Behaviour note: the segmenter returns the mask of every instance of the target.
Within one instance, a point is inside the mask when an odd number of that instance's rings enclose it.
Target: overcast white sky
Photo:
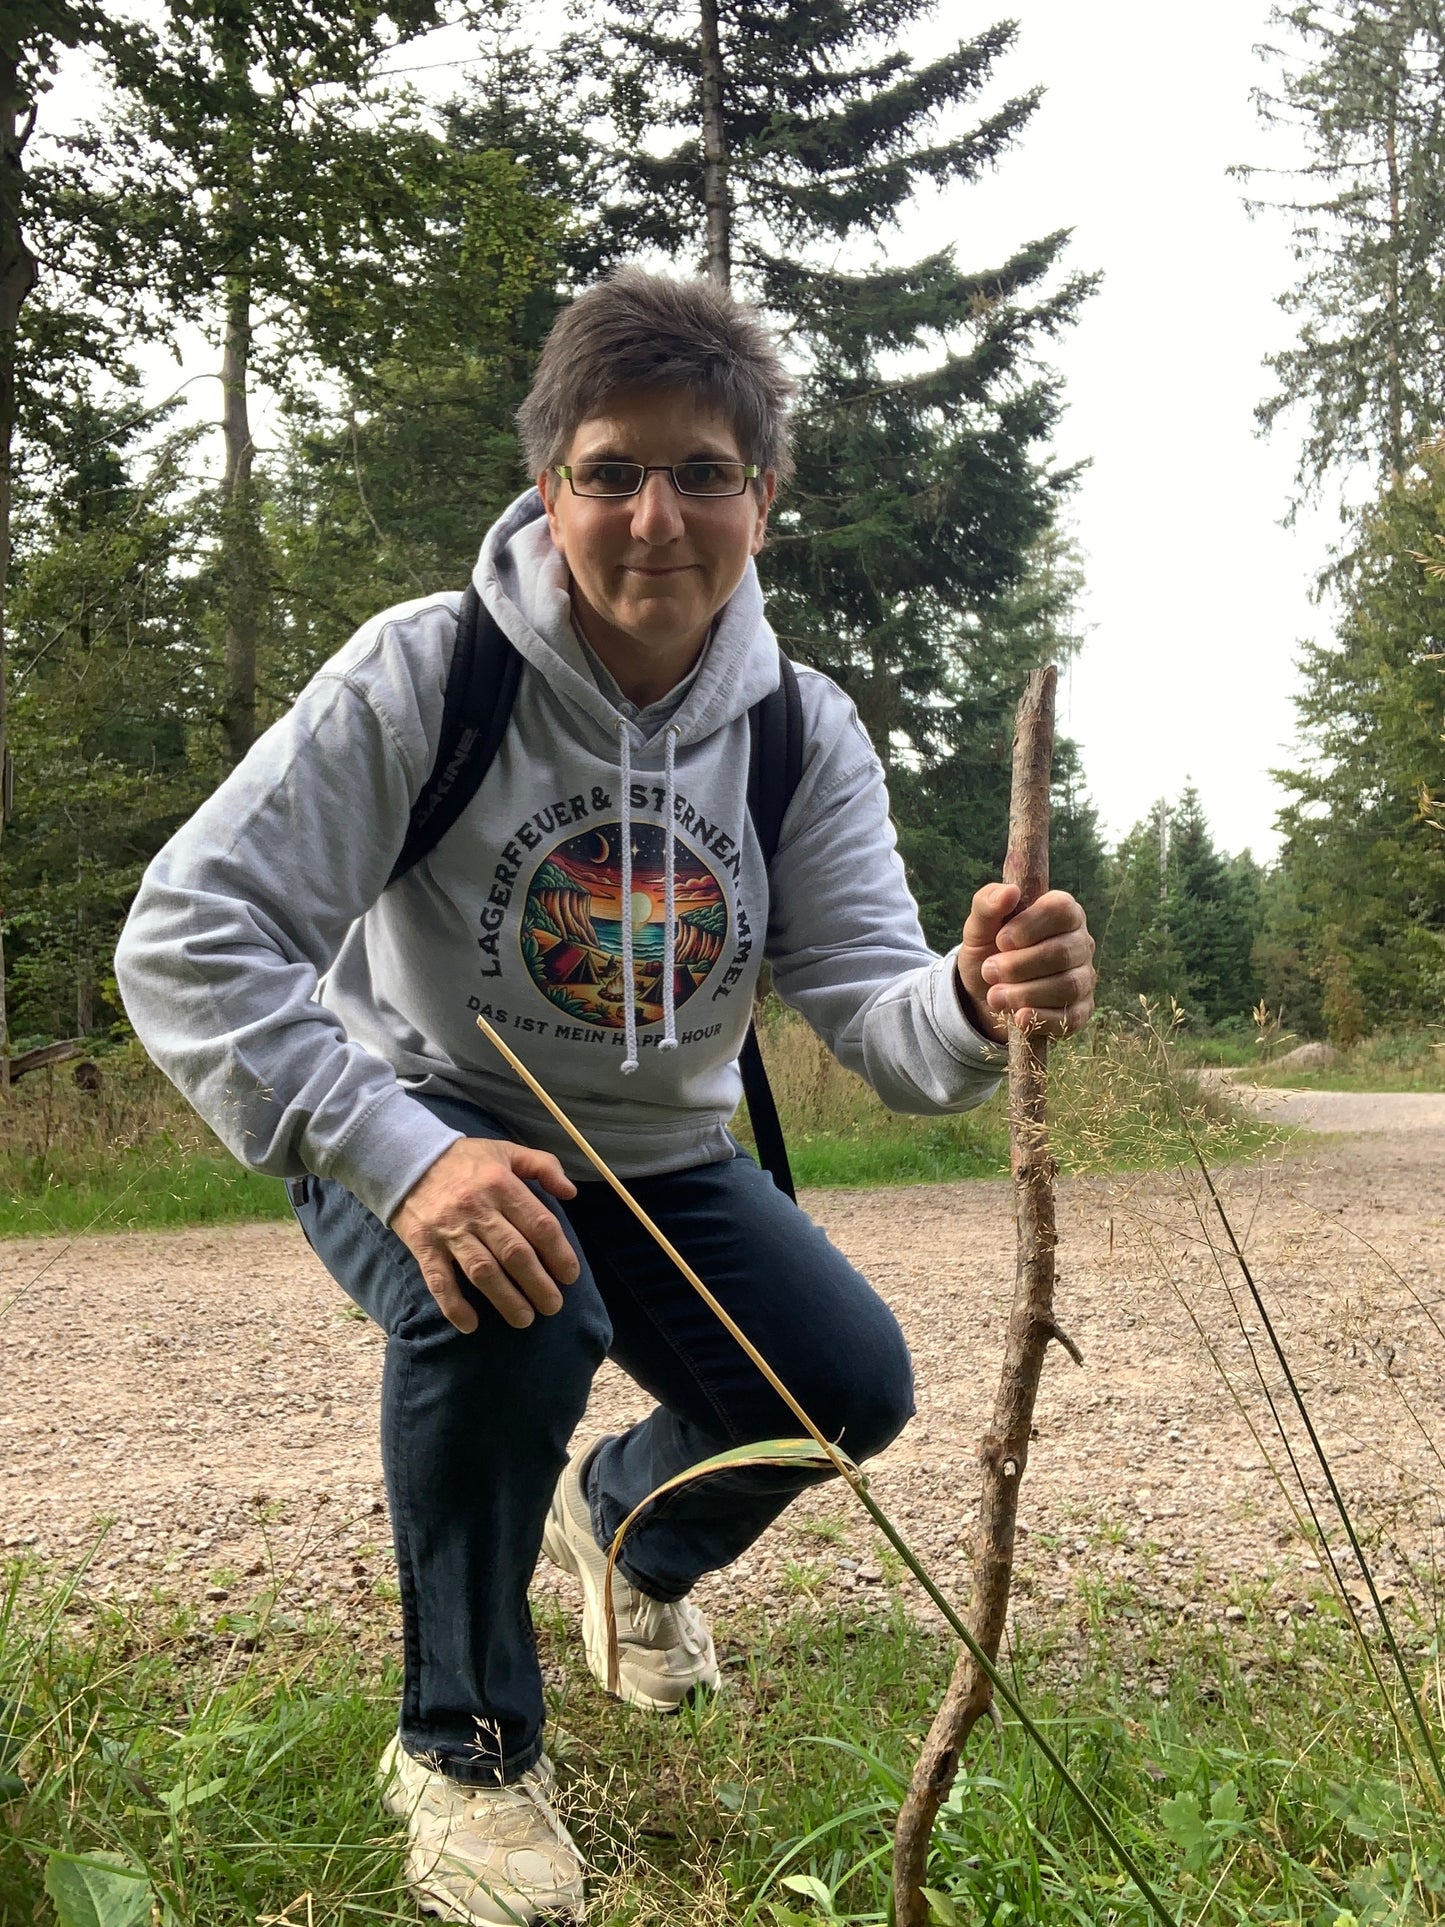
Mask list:
[[[1104,284],[1055,358],[1066,375],[1069,406],[1058,444],[1064,458],[1092,458],[1071,515],[1087,557],[1089,641],[1070,678],[1067,715],[1107,832],[1114,837],[1192,777],[1221,844],[1271,853],[1280,794],[1267,771],[1289,761],[1297,640],[1328,631],[1328,612],[1310,602],[1309,588],[1338,527],[1332,510],[1283,529],[1297,449],[1293,423],[1258,439],[1251,411],[1270,385],[1261,357],[1290,340],[1289,322],[1273,300],[1296,276],[1286,226],[1274,215],[1248,220],[1226,168],[1237,161],[1290,165],[1289,139],[1258,124],[1248,94],[1269,72],[1251,50],[1265,35],[1267,0],[1218,0],[1200,9],[1143,0],[1019,0],[1020,46],[1009,64],[1014,85],[1042,81],[1048,93],[1020,147],[985,185],[952,197],[950,209],[963,257],[982,260],[1022,237],[1069,225],[1077,266],[1104,271]]]
[[[891,244],[909,258],[953,240],[965,265],[987,266],[1030,237],[1071,226],[1073,266],[1103,270],[1105,283],[1055,357],[1066,378],[1069,406],[1057,447],[1061,460],[1091,459],[1070,515],[1087,560],[1089,640],[1065,687],[1063,721],[1080,742],[1089,786],[1111,839],[1192,778],[1222,846],[1271,854],[1280,794],[1267,772],[1290,759],[1298,640],[1327,632],[1329,615],[1308,594],[1337,526],[1333,514],[1303,516],[1296,530],[1283,529],[1298,432],[1286,423],[1266,443],[1255,436],[1252,409],[1270,385],[1261,358],[1291,338],[1274,298],[1297,274],[1284,224],[1273,216],[1250,222],[1225,168],[1241,160],[1288,166],[1287,137],[1260,127],[1248,95],[1268,74],[1251,49],[1266,34],[1267,0],[1222,0],[1189,9],[1155,0],[1016,0],[1012,8],[954,0],[915,47],[921,56],[1012,11],[1021,21],[1020,43],[1000,74],[1000,94],[1043,84],[1047,97],[1020,144],[985,183],[927,199]],[[53,127],[85,103],[67,80],[43,117]],[[426,42],[426,61],[467,51],[450,33]],[[213,415],[218,392],[209,381],[191,389],[197,407]],[[435,68],[424,79],[445,92],[448,75]],[[173,386],[176,370],[157,364],[157,379]]]

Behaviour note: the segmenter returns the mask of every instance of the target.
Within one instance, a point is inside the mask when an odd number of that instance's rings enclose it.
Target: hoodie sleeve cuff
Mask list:
[[[443,1122],[398,1086],[367,1112],[329,1153],[326,1170],[317,1173],[343,1183],[383,1224],[387,1224],[415,1184],[448,1147],[464,1135]]]
[[[964,1066],[997,1074],[1008,1064],[1008,1046],[980,1032],[965,1015],[956,987],[956,948],[934,965],[926,982],[924,1003],[931,1027],[946,1051]]]

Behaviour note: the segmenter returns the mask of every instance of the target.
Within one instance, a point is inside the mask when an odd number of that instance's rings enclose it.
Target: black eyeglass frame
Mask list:
[[[584,464],[556,464],[554,471],[579,499],[604,500],[631,499],[641,492],[648,475],[655,472],[668,474],[678,496],[691,501],[735,499],[746,493],[749,482],[758,478],[762,472],[759,464],[708,458],[703,460],[674,464],[652,465],[615,461],[597,464],[638,470],[636,486],[630,489],[604,492],[586,492],[577,488],[573,469]],[[683,488],[678,478],[678,470],[695,466],[708,466],[739,469],[742,477],[737,488],[724,491],[697,491]]]

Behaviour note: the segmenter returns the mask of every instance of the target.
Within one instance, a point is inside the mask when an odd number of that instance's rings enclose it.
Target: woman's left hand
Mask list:
[[[1025,1030],[1055,1039],[1081,1031],[1093,1014],[1096,977],[1092,961],[1095,949],[1082,906],[1065,891],[1051,890],[1041,895],[1027,910],[1019,911],[1020,891],[1016,885],[993,882],[976,891],[957,954],[957,975],[964,1007],[976,1029],[1003,1042],[1010,1018]]]

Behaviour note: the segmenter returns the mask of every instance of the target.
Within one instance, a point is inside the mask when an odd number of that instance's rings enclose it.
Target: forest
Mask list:
[[[830,0],[804,8],[586,0],[557,45],[534,46],[521,8],[434,0],[163,1],[131,16],[81,0],[20,0],[0,28],[0,726],[4,766],[0,1058],[54,1041],[125,1034],[109,959],[147,860],[360,622],[384,606],[465,581],[487,523],[524,485],[513,418],[550,320],[571,293],[627,259],[721,279],[764,307],[797,374],[797,470],[760,563],[779,640],[850,692],[887,768],[902,849],[931,939],[945,946],[1004,847],[1012,706],[1030,668],[1079,655],[1084,567],[1069,517],[1078,475],[1052,449],[1064,391],[1050,358],[1108,265],[1079,260],[1066,231],[1020,235],[1005,259],[899,258],[892,226],[918,190],[1006,171],[1047,76],[1014,76],[1016,27],[1003,21],[924,61],[900,49],[929,0]],[[1187,784],[1110,849],[1102,838],[1077,750],[1065,741],[1056,762],[1054,878],[1088,905],[1107,1004],[1173,999],[1193,1029],[1248,1032],[1253,1009],[1298,1035],[1349,1044],[1382,1028],[1438,1021],[1445,985],[1445,419],[1445,32],[1435,10],[1398,0],[1284,7],[1260,111],[1305,128],[1310,164],[1296,179],[1242,182],[1291,222],[1298,279],[1280,292],[1298,336],[1261,374],[1261,429],[1301,435],[1297,499],[1352,492],[1325,581],[1336,633],[1299,659],[1299,766],[1283,772],[1282,848],[1270,864],[1217,848],[1200,798]],[[212,355],[215,428],[199,428],[154,372],[203,340]],[[434,30],[464,20],[474,47],[444,95],[416,86]],[[82,124],[50,125],[51,85],[60,67],[92,77]]]

